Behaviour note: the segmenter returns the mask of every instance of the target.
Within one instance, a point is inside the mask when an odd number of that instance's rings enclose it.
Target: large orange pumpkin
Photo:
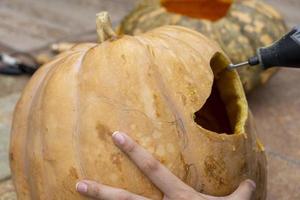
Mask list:
[[[266,169],[263,149],[256,137],[241,83],[236,72],[225,70],[229,61],[220,48],[212,41],[192,30],[177,26],[166,26],[141,35],[116,37],[109,24],[107,13],[100,13],[97,19],[97,30],[100,43],[90,43],[80,44],[61,54],[52,61],[40,68],[27,85],[16,107],[13,124],[10,151],[10,157],[13,179],[19,200],[86,199],[75,192],[75,182],[81,179],[93,179],[104,184],[123,188],[135,193],[154,199],[162,199],[162,194],[112,142],[111,135],[115,130],[125,131],[172,171],[175,175],[200,192],[213,195],[227,195],[234,191],[242,180],[250,178],[257,182],[257,189],[254,199],[265,199],[266,191]]]

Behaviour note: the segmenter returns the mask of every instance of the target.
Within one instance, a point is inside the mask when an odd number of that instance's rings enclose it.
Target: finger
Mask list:
[[[121,150],[125,152],[138,167],[164,194],[170,196],[176,191],[183,189],[185,190],[192,189],[189,187],[177,177],[172,173],[163,165],[158,161],[147,151],[135,142],[129,136],[124,133],[120,132],[115,132],[113,135],[113,139],[115,143]]]
[[[104,185],[98,183],[93,181],[83,180],[85,181],[81,181],[76,184],[76,190],[81,194],[85,196],[90,197],[95,199],[108,200],[117,200],[115,199],[122,200],[124,199],[129,200],[150,200],[150,199],[131,193],[125,190],[120,189],[111,187]]]
[[[243,181],[240,185],[236,190],[236,191],[232,193],[229,197],[235,200],[236,199],[250,200],[253,193],[255,191],[256,185],[253,181],[248,179],[248,180]]]

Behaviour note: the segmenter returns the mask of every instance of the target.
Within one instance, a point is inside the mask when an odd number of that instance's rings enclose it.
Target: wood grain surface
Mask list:
[[[282,14],[286,20],[288,26],[300,25],[300,13],[299,15],[300,1],[298,0],[264,0],[269,3],[278,9]]]
[[[300,70],[294,69],[282,69],[265,85],[251,93],[248,97],[250,107],[255,118],[258,133],[265,145],[268,161],[268,200],[296,200],[300,199],[300,191],[299,187],[300,177]],[[10,51],[11,49],[19,51],[30,51],[43,47],[51,42],[69,39],[74,40],[87,40],[95,38],[95,15],[98,11],[107,10],[111,12],[113,24],[116,26],[121,19],[134,5],[139,0],[26,0],[0,0],[0,51]],[[14,105],[20,92],[28,78],[16,78],[0,76],[0,179],[9,175],[9,171],[7,159],[7,153],[11,114]],[[287,22],[290,27],[300,23],[300,0],[266,0],[282,12],[285,17]],[[5,188],[9,188],[11,193],[11,186]]]
[[[296,200],[300,199],[300,191],[299,187],[300,177],[300,69],[281,69],[267,84],[257,89],[248,96],[248,101],[254,115],[258,133],[265,145],[266,149],[268,164],[268,200]]]
[[[70,35],[81,35],[87,33],[89,33],[95,29],[95,14],[104,10],[111,12],[112,22],[115,26],[130,10],[138,0],[0,0],[0,41],[5,44],[17,50],[30,50],[37,48],[54,41],[61,40]]]

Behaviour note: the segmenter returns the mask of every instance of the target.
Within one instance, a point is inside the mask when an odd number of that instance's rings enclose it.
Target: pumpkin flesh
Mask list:
[[[161,5],[166,8],[169,12],[173,12],[179,14],[195,18],[202,19],[206,19],[214,21],[219,19],[225,16],[232,3],[232,0],[161,0]]]

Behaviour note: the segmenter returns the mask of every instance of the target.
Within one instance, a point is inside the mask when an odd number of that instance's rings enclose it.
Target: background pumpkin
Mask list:
[[[236,71],[223,71],[229,62],[221,50],[215,43],[196,32],[186,28],[174,26],[166,26],[138,36],[124,36],[117,38],[109,25],[106,12],[98,15],[97,28],[100,44],[90,43],[79,44],[61,54],[36,72],[25,89],[15,111],[10,149],[10,158],[14,181],[19,199],[25,200],[44,199],[82,199],[74,187],[77,180],[85,178],[93,179],[102,183],[127,189],[138,194],[160,200],[162,195],[120,150],[114,146],[111,140],[111,133],[116,130],[126,131],[138,142],[152,153],[175,174],[198,191],[215,195],[225,195],[231,193],[243,179],[250,178],[257,182],[257,188],[254,199],[266,199],[266,171],[264,150],[257,140],[242,87]],[[216,106],[218,113],[214,114]]]
[[[140,4],[124,19],[119,28],[119,33],[130,34],[134,34],[144,32],[160,26],[169,24],[186,26],[202,33],[206,36],[218,42],[221,47],[235,64],[246,60],[255,54],[257,48],[268,45],[280,38],[287,31],[286,26],[280,14],[274,8],[260,0],[249,0],[245,1],[239,0],[233,2],[229,0],[189,0],[185,1],[175,0],[145,0]],[[264,71],[259,66],[255,67],[238,69],[244,88],[248,92],[257,86],[266,82],[276,70],[272,69]],[[231,7],[226,14],[227,8]],[[226,17],[222,17],[225,13]]]

